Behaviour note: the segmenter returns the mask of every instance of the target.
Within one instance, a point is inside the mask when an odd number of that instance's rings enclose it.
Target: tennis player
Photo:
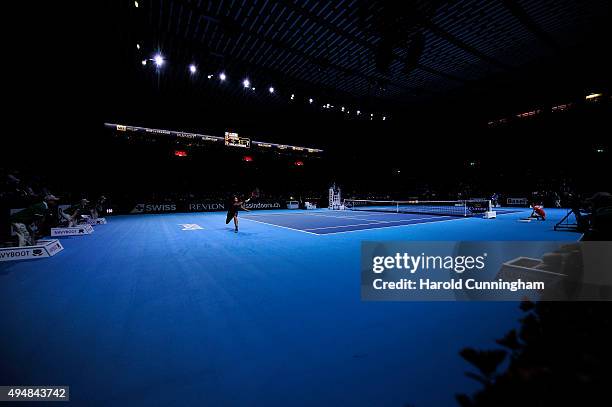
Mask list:
[[[530,216],[531,218],[535,218],[539,220],[546,220],[546,213],[542,205],[534,204],[533,203],[532,208],[533,210],[531,215]]]
[[[249,198],[244,201],[240,201],[237,196],[233,196],[233,200],[230,204],[226,219],[226,224],[228,224],[233,217],[235,228],[235,232],[238,233],[238,214],[239,210],[250,211],[244,207],[244,204],[249,202],[251,198]]]

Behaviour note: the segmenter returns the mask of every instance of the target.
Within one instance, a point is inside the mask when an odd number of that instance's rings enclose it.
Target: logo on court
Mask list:
[[[195,230],[203,230],[203,229],[200,225],[196,224],[178,224],[183,227],[182,231]]]

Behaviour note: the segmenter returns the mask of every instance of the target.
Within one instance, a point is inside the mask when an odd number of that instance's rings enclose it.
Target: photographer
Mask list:
[[[43,221],[48,214],[50,209],[54,207],[59,199],[53,195],[51,194],[45,196],[43,201],[32,205],[10,216],[11,225],[18,237],[18,247],[29,246],[36,244],[35,235],[32,228],[32,225],[38,224]]]

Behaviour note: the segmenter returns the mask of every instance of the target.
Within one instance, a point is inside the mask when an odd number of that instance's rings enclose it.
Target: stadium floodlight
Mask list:
[[[275,90],[274,87],[269,87],[269,93],[274,93]]]
[[[219,77],[220,81],[224,81],[226,80],[226,76],[224,72],[221,72],[219,75]]]
[[[189,70],[191,74],[195,74],[197,70],[197,68],[195,64],[190,64],[189,66]]]
[[[586,100],[591,100],[596,99],[602,96],[604,94],[600,93],[592,93],[586,96],[585,97]]]
[[[243,85],[245,88],[249,88],[250,86],[250,81],[248,79],[244,79],[243,81]]]
[[[164,64],[164,60],[161,54],[156,54],[153,59],[155,64],[158,68],[162,66]]]

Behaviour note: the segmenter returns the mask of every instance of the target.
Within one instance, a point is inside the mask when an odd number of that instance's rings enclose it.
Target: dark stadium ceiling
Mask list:
[[[382,106],[405,105],[430,100],[469,88],[474,84],[517,71],[522,67],[558,56],[601,35],[602,26],[609,25],[610,0],[590,1],[562,0],[490,0],[429,1],[409,0],[386,1],[344,0],[330,1],[314,0],[138,0],[138,7],[130,0],[114,6],[126,33],[120,38],[125,41],[136,69],[146,69],[139,63],[159,51],[167,61],[162,81],[190,87],[228,102],[246,96],[240,84],[246,76],[258,90],[258,103],[277,103],[291,93],[331,99],[331,103],[378,103]],[[220,90],[216,75],[224,70],[233,85]],[[190,62],[198,65],[198,79],[191,78],[187,70]],[[275,86],[276,94],[265,94],[269,86]]]

